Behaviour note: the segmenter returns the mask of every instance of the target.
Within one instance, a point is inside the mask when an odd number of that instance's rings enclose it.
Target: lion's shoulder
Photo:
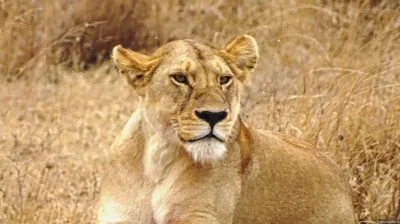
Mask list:
[[[342,169],[334,162],[333,155],[329,154],[324,150],[316,147],[311,143],[301,139],[291,136],[280,133],[276,133],[271,131],[261,130],[255,130],[258,137],[258,143],[256,147],[261,148],[262,151],[270,156],[282,157],[283,160],[291,160],[290,158],[297,160],[301,160],[304,162],[309,161],[310,163],[325,164],[322,166],[334,172],[338,172]]]
[[[289,145],[293,147],[305,150],[316,150],[314,146],[311,143],[301,139],[288,135],[271,131],[260,129],[258,129],[254,131],[257,135],[259,139],[264,140],[269,140],[269,141],[279,145]]]

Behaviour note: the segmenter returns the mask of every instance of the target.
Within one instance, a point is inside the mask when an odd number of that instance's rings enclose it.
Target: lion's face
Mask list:
[[[161,127],[168,127],[163,130],[168,138],[173,134],[191,155],[194,160],[203,163],[213,162],[222,157],[226,150],[226,143],[234,132],[234,124],[238,117],[240,106],[239,100],[241,83],[245,80],[247,74],[255,65],[258,56],[257,47],[253,38],[248,36],[236,38],[225,50],[218,50],[191,40],[186,40],[171,42],[160,48],[151,56],[146,56],[117,46],[113,52],[114,61],[121,73],[127,77],[129,84],[143,97],[143,103],[148,119],[148,123],[155,128]]]
[[[179,139],[185,147],[193,156],[194,160],[207,161],[223,156],[225,149],[225,144],[232,132],[233,125],[238,115],[239,109],[239,85],[240,83],[234,75],[226,61],[218,55],[218,51],[207,46],[198,44],[191,41],[181,41],[169,44],[172,49],[155,70],[153,74],[152,81],[148,84],[147,91],[144,97],[145,105],[149,105],[148,110],[158,107],[157,115],[166,118]]]

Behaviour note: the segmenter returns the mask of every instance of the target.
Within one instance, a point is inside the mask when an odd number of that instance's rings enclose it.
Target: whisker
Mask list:
[[[182,129],[178,130],[181,132],[192,133],[205,133],[207,132],[208,134],[209,130],[207,129],[198,130],[196,129]]]
[[[181,121],[180,123],[183,125],[203,125],[207,123],[204,122],[200,122],[186,121]]]
[[[173,128],[180,127],[180,125],[178,124],[172,124],[171,127]]]
[[[233,126],[231,124],[227,124],[221,123],[222,124],[217,124],[216,127],[228,127]]]

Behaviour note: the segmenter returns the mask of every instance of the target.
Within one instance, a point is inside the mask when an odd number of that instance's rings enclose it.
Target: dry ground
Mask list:
[[[154,47],[173,39],[192,38],[220,47],[236,35],[247,33],[253,34],[260,44],[261,61],[242,97],[243,117],[257,127],[286,133],[311,142],[322,151],[332,156],[349,175],[349,181],[352,187],[356,215],[362,220],[374,222],[378,218],[400,218],[400,5],[394,1],[303,0],[299,1],[279,0],[264,1],[250,0],[193,1],[189,4],[174,0],[154,1],[68,1],[28,0],[0,1],[0,223],[93,223],[95,204],[101,182],[99,174],[102,168],[103,150],[109,146],[136,107],[137,99],[107,60],[103,61],[112,46],[120,42],[137,50],[151,51]]]

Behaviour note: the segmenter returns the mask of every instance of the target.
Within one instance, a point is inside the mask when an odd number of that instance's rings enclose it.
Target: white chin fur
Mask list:
[[[211,164],[223,158],[226,150],[226,147],[224,143],[219,141],[215,139],[203,139],[193,142],[189,143],[186,147],[186,149],[190,154],[195,162],[198,162],[202,164]]]

